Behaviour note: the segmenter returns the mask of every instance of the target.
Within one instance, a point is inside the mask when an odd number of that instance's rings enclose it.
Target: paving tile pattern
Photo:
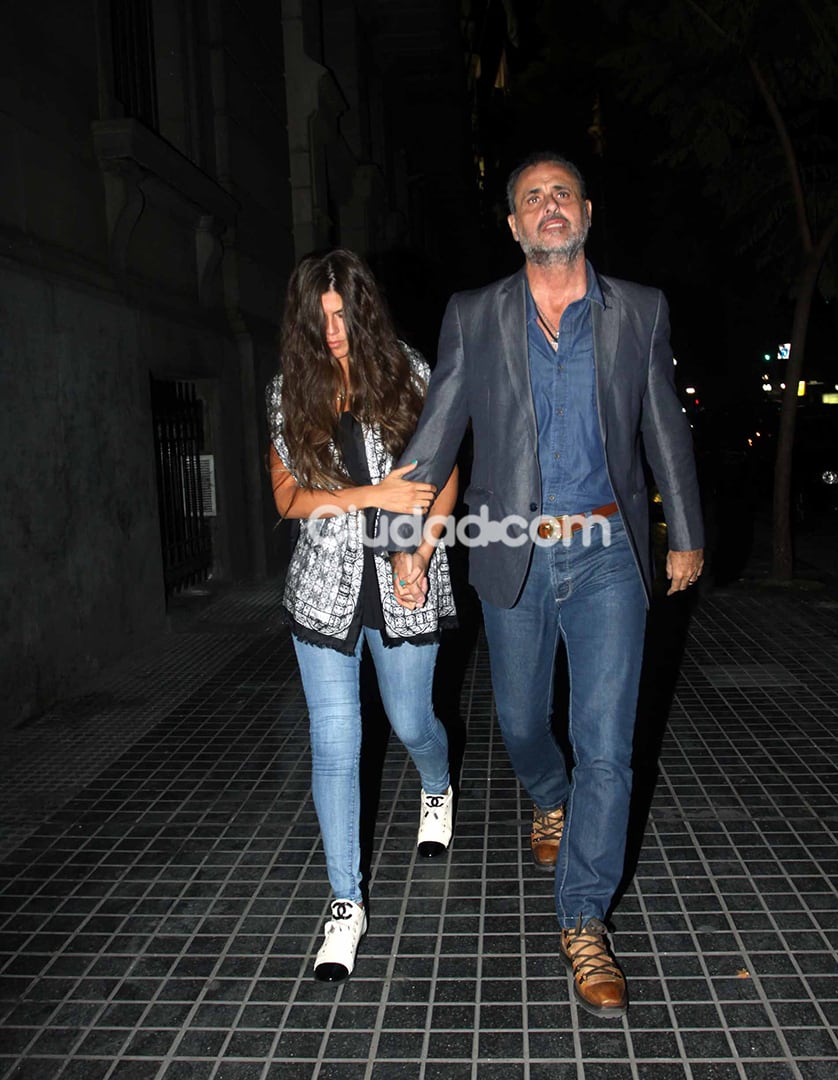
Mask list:
[[[493,715],[486,650],[479,634],[463,668],[449,722],[465,739],[455,839],[444,861],[417,863],[414,847],[419,788],[410,761],[379,719],[371,721],[366,746],[374,765],[364,792],[370,831],[370,923],[352,979],[336,987],[315,982],[310,972],[330,898],[310,791],[305,708],[288,637],[275,618],[275,589],[253,587],[229,592],[179,631],[110,671],[86,694],[5,739],[0,814],[5,839],[0,867],[0,1080],[544,1080],[728,1080],[833,1080],[838,1071],[838,605],[826,598],[731,589],[706,596],[693,615],[663,724],[660,714],[663,673],[652,656],[641,711],[637,785],[649,793],[629,880],[613,917],[615,945],[630,980],[631,1007],[624,1021],[602,1021],[576,1009],[558,950],[551,879],[530,865],[526,844],[530,807],[510,769]]]

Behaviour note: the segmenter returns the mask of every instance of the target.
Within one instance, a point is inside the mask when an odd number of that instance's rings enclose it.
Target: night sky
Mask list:
[[[580,6],[544,0],[532,5],[516,5],[515,43],[510,42],[502,4],[495,4],[494,51],[487,45],[487,69],[504,48],[511,77],[506,93],[483,88],[481,139],[488,166],[483,228],[486,249],[475,263],[473,285],[486,282],[488,265],[496,277],[521,265],[520,251],[507,234],[502,187],[509,169],[530,149],[553,148],[578,162],[587,179],[594,217],[587,252],[599,271],[663,287],[672,307],[672,343],[686,378],[701,383],[707,406],[717,407],[732,400],[755,398],[762,355],[789,339],[793,309],[789,269],[796,259],[794,224],[789,214],[776,222],[776,233],[748,247],[748,233],[761,230],[760,207],[772,205],[764,195],[736,211],[732,194],[760,182],[746,174],[757,153],[775,153],[775,138],[745,66],[724,84],[734,116],[750,110],[749,129],[734,142],[730,158],[716,167],[702,168],[690,154],[689,135],[683,136],[684,160],[676,166],[664,159],[679,143],[671,128],[680,121],[631,99],[622,65],[630,66],[638,48],[649,58],[670,56],[673,81],[689,107],[694,78],[697,95],[718,59],[674,38],[671,48],[655,47],[628,19],[650,3],[593,2]],[[838,84],[819,88],[817,101],[804,85],[797,105],[791,91],[782,103],[802,145],[814,114],[822,164],[834,169],[838,148],[833,133],[827,146],[825,117],[837,116]],[[813,308],[807,348],[808,374],[837,381],[835,308],[818,292]],[[790,66],[812,50],[803,30],[795,32],[795,19],[803,18],[793,6],[783,8],[786,61]],[[755,50],[763,49],[767,71],[775,62],[771,37],[773,0],[765,0]],[[787,178],[778,165],[777,190],[769,195],[782,203]],[[597,101],[603,138],[591,138]],[[805,60],[800,59],[802,84],[808,75]],[[792,86],[790,75],[770,70]],[[683,88],[678,84],[683,50]],[[655,4],[656,11],[677,5]]]

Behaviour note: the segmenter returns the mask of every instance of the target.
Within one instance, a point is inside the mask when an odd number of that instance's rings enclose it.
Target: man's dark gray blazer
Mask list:
[[[537,451],[537,432],[528,365],[525,269],[480,290],[455,294],[448,305],[441,328],[437,363],[417,430],[398,463],[419,462],[410,479],[430,480],[441,489],[452,468],[470,417],[472,423],[474,455],[470,483],[463,496],[471,514],[487,507],[489,520],[501,521],[509,515],[519,515],[528,522],[541,516],[541,482]],[[649,598],[653,573],[648,496],[643,464],[644,453],[662,497],[670,550],[695,550],[703,547],[703,530],[690,427],[675,390],[667,304],[660,290],[599,275],[605,306],[591,302],[599,421],[609,477]],[[481,599],[501,608],[513,606],[525,580],[533,544],[530,539],[519,547],[497,542],[469,549],[469,579]]]

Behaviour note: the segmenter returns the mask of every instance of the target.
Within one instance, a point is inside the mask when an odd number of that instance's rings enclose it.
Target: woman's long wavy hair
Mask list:
[[[370,269],[359,256],[343,248],[323,254],[309,255],[300,261],[289,282],[281,332],[282,403],[285,438],[290,458],[288,463],[302,487],[332,488],[346,485],[349,478],[332,449],[340,420],[336,402],[345,388],[342,368],[327,346],[321,295],[332,290],[341,295],[349,350],[351,409],[358,421],[379,426],[385,447],[394,458],[400,454],[415,429],[424,398],[413,382],[409,362],[397,339],[393,325]]]

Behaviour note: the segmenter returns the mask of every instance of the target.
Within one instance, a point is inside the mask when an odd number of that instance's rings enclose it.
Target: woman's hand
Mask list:
[[[412,554],[403,551],[393,552],[390,556],[393,578],[394,595],[400,605],[410,610],[424,607],[429,587],[428,569],[436,544],[439,540],[447,518],[453,510],[456,499],[459,472],[455,466],[445,485],[431,508],[433,513],[423,529],[423,540]]]
[[[408,480],[406,475],[415,469],[417,462],[413,462],[393,470],[377,485],[372,488],[369,504],[399,514],[425,514],[435,500],[436,488],[434,484]]]
[[[429,557],[417,551],[412,554],[398,552],[391,555],[394,594],[398,603],[409,610],[424,606],[428,588],[427,572]]]

